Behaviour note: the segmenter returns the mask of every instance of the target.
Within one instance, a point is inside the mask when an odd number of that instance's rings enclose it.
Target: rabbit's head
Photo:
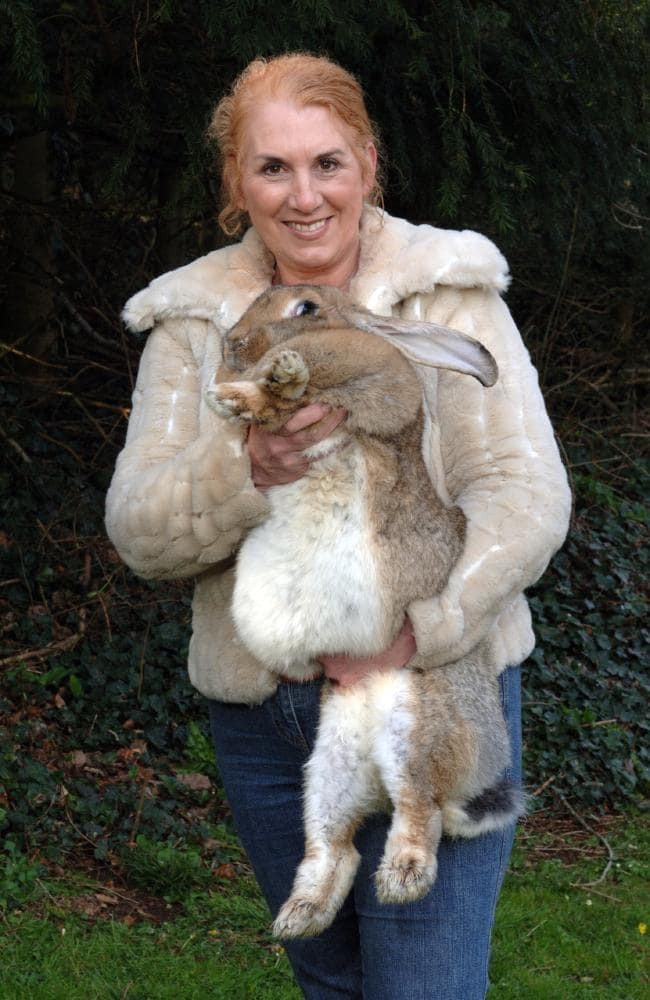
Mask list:
[[[350,306],[350,299],[334,287],[310,285],[273,286],[259,296],[246,311],[237,323],[228,333],[224,341],[224,364],[233,371],[243,371],[258,360],[272,347],[290,337],[300,333],[351,325],[341,312],[341,307]]]
[[[392,317],[381,317],[358,305],[346,294],[331,286],[312,285],[272,286],[256,299],[226,336],[224,342],[224,364],[232,371],[243,371],[256,362],[272,347],[290,338],[304,333],[338,329],[355,329],[376,335],[390,342],[413,363],[430,367],[449,369],[474,376],[485,386],[493,386],[499,374],[495,360],[482,344],[457,330],[431,323]]]

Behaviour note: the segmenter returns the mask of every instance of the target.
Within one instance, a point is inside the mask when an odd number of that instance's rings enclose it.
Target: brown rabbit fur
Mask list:
[[[222,416],[278,431],[297,409],[317,400],[347,410],[347,419],[332,435],[308,450],[310,469],[299,481],[269,489],[270,517],[248,535],[239,551],[232,611],[239,636],[252,653],[276,673],[301,679],[314,674],[319,655],[372,656],[389,646],[401,628],[409,603],[440,593],[463,546],[465,523],[461,509],[445,507],[435,492],[422,457],[423,408],[421,384],[411,361],[466,372],[489,386],[496,380],[496,364],[482,346],[459,332],[427,324],[377,317],[334,289],[317,285],[270,288],[254,303],[224,339],[224,364],[207,392],[208,401]],[[408,669],[373,673],[351,688],[324,685],[318,738],[305,772],[306,850],[290,896],[274,922],[278,937],[313,935],[328,927],[351,887],[359,860],[352,838],[366,814],[392,807],[393,819],[375,882],[379,899],[386,902],[402,902],[424,896],[436,878],[436,849],[442,832],[467,837],[508,825],[522,809],[519,794],[503,775],[510,763],[510,748],[495,679],[483,665],[480,649],[445,668],[427,669],[426,658],[416,654]]]

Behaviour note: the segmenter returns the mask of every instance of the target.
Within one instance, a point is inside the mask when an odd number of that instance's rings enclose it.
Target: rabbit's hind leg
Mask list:
[[[375,875],[377,897],[381,903],[404,903],[419,899],[427,893],[435,881],[437,874],[437,849],[442,831],[441,812],[435,802],[419,799],[410,788],[401,794],[395,803],[393,816],[382,859]]]
[[[317,936],[331,924],[350,891],[361,858],[352,843],[352,836],[358,825],[356,818],[351,825],[351,831],[342,831],[339,838],[332,840],[326,845],[322,843],[308,845],[303,860],[298,868],[291,895],[281,908],[273,924],[273,934],[280,939]]]
[[[374,877],[378,899],[384,903],[403,903],[418,899],[426,894],[434,882],[437,874],[437,850],[442,830],[442,817],[436,793],[440,785],[432,771],[430,756],[419,737],[413,699],[412,676],[407,670],[395,673],[389,707],[384,709],[377,698],[376,726],[373,750],[384,786],[393,806],[393,815],[382,859]],[[385,704],[386,694],[377,686],[377,692]]]
[[[305,822],[306,844],[305,856],[297,871],[291,895],[281,908],[273,926],[273,933],[281,939],[318,935],[330,925],[350,890],[359,864],[359,855],[353,843],[353,838],[360,821],[367,811],[368,799],[372,797],[373,779],[363,747],[363,694],[333,694],[322,705],[319,730],[314,750],[306,768],[305,787]]]

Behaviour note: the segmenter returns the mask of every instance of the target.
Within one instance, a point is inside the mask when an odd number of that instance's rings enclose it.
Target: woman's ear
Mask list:
[[[366,162],[365,168],[363,172],[364,178],[364,198],[373,190],[375,182],[378,156],[376,147],[370,140],[364,150]]]

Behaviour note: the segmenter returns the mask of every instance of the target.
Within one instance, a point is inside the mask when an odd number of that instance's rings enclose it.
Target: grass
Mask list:
[[[7,914],[0,926],[0,996],[6,1000],[206,1000],[299,1000],[283,950],[270,938],[268,913],[245,866],[235,862],[218,869],[211,889],[194,891],[177,906],[126,888],[120,890],[70,874],[61,880],[40,882],[40,897]],[[600,825],[592,835],[573,824],[526,824],[521,833],[499,906],[495,933],[490,1000],[570,1000],[577,997],[640,1000],[649,994],[647,958],[650,934],[641,933],[650,915],[647,889],[650,831],[641,818],[616,819]],[[615,857],[604,880],[588,887],[603,874],[610,845]]]
[[[288,963],[281,948],[267,935],[268,915],[250,878],[243,878],[231,890],[193,896],[186,900],[184,914],[160,925],[146,921],[131,924],[117,920],[93,920],[71,913],[61,901],[49,902],[40,916],[28,911],[10,916],[4,926],[1,945],[0,996],[5,1000],[121,1000],[280,1000],[293,1000],[301,995],[293,984]]]
[[[569,827],[547,833],[520,834],[499,906],[495,925],[490,1000],[572,1000],[576,998],[601,998],[609,1000],[643,1000],[650,995],[648,956],[650,937],[644,930],[650,922],[650,828],[639,818],[625,821],[619,819],[607,834],[582,835]],[[608,844],[614,856],[606,877],[600,882],[608,860]]]

